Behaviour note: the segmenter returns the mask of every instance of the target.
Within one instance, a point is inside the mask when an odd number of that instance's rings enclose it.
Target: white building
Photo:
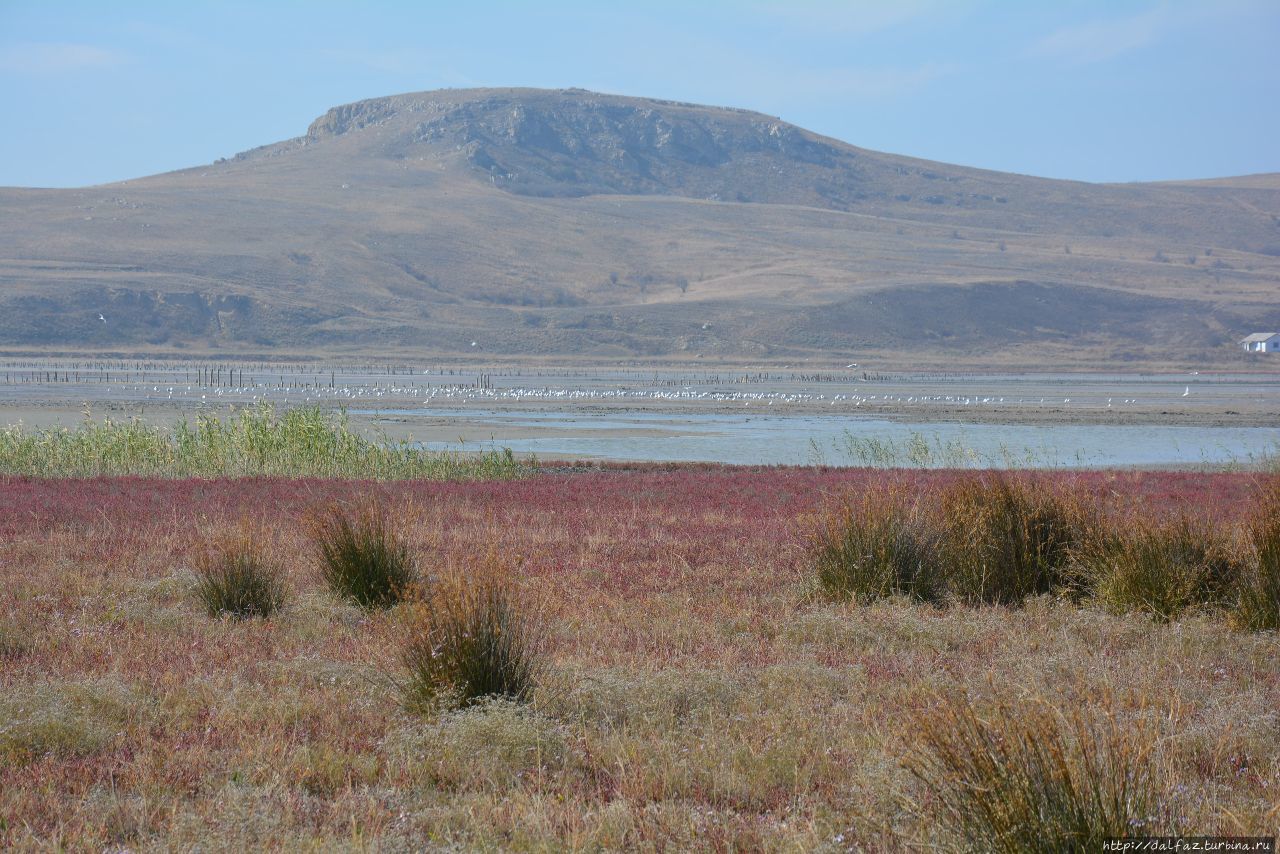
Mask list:
[[[1245,351],[1267,353],[1280,352],[1280,333],[1272,332],[1268,333],[1254,333],[1241,340],[1240,344]]]

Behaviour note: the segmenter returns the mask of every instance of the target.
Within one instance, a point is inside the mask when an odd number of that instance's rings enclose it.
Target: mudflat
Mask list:
[[[393,436],[410,431],[423,437],[441,430],[453,437],[474,425],[469,409],[541,411],[565,415],[634,412],[689,414],[765,410],[771,415],[864,415],[894,420],[1024,424],[1145,424],[1270,427],[1280,423],[1280,370],[1248,373],[1042,373],[1038,374],[884,373],[856,369],[776,368],[724,370],[560,369],[279,366],[213,367],[184,363],[97,365],[27,362],[0,366],[0,424],[22,423],[38,427],[75,424],[88,412],[94,417],[138,417],[163,423],[202,412],[263,403],[349,409],[355,423],[382,424]]]

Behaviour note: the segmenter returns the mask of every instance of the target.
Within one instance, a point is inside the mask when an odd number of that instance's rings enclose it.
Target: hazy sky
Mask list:
[[[70,186],[118,180],[202,163],[299,134],[329,106],[369,97],[437,88],[500,85],[570,87],[751,108],[863,147],[1007,171],[1098,181],[1175,179],[1280,170],[1280,2],[1276,0],[1205,0],[1201,2],[1036,2],[1032,0],[950,0],[683,2],[270,2],[0,0],[0,185]]]

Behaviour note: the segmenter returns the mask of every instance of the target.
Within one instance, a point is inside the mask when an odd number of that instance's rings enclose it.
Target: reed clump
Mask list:
[[[496,698],[519,703],[527,702],[545,666],[546,636],[542,621],[517,588],[507,565],[492,557],[470,574],[458,572],[425,588],[412,605],[401,660],[409,676],[402,684],[407,706],[416,710],[466,707],[487,699]]]
[[[266,532],[242,524],[239,530],[200,552],[196,558],[197,594],[211,617],[228,616],[235,618],[269,617],[280,610],[286,602],[287,595],[281,566],[267,553],[264,544]]]
[[[292,408],[279,414],[272,404],[258,404],[222,418],[202,412],[192,425],[184,420],[171,429],[149,425],[138,420],[94,422],[88,418],[78,427],[30,431],[18,425],[0,429],[0,473],[46,477],[87,477],[129,475],[172,477],[273,476],[378,479],[510,479],[531,474],[535,464],[518,461],[508,448],[468,453],[427,451],[408,441],[393,441],[385,437],[369,438],[351,429],[344,411],[328,412],[317,406]]]
[[[1034,595],[1050,595],[1101,606],[1116,613],[1143,612],[1165,623],[1191,611],[1226,612],[1227,620],[1243,631],[1280,630],[1280,488],[1259,499],[1260,509],[1241,526],[1186,513],[1164,516],[1148,514],[1106,515],[1093,509],[1080,493],[1067,489],[1050,490],[1032,479],[987,472],[963,479],[934,494],[872,489],[823,513],[807,534],[812,582],[825,598],[866,603],[895,595],[933,603],[958,602],[1018,606]]]
[[[1085,537],[1088,521],[1081,503],[1064,494],[1043,488],[1031,481],[1002,474],[989,474],[966,479],[945,491],[940,498],[942,547],[950,591],[964,601],[992,604],[1019,604],[1031,596],[1062,592],[1070,586],[1073,554]]]
[[[944,490],[935,502],[928,496],[909,496],[901,492],[870,490],[858,501],[844,504],[821,519],[809,547],[817,584],[828,597],[868,601],[896,594],[933,602],[951,598],[969,602],[1013,605],[1039,594],[1074,592],[1078,586],[1073,557],[1098,524],[1073,495],[1040,489],[1033,483],[996,473],[964,480]]]
[[[1264,502],[1262,508],[1248,523],[1247,533],[1250,550],[1249,562],[1242,572],[1233,617],[1236,626],[1249,631],[1280,630],[1280,489],[1276,489]]]
[[[1132,721],[1121,722],[1112,714],[1089,715],[1079,709],[1064,714],[1042,701],[1015,705],[1002,699],[981,711],[965,699],[943,701],[915,718],[920,740],[904,764],[927,794],[930,816],[942,822],[966,850],[990,852],[1089,852],[1101,850],[1105,838],[1158,833],[1167,829],[1159,815],[1162,799],[1155,773],[1157,740],[1150,725]]]
[[[853,599],[863,602],[896,595],[924,601],[937,601],[943,592],[937,534],[920,513],[917,504],[902,493],[885,494],[870,490],[856,503],[847,503],[819,520],[811,545],[818,585],[824,595],[834,599]]]
[[[1078,558],[1081,572],[1097,601],[1116,613],[1136,611],[1149,613],[1162,622],[1171,620],[1194,608],[1221,608],[1230,605],[1231,593],[1236,590],[1245,567],[1230,539],[1210,522],[1183,514],[1169,519],[1131,519],[1099,536],[1082,549]]]
[[[384,507],[377,500],[369,500],[350,510],[333,504],[313,516],[311,526],[318,551],[322,579],[332,592],[365,608],[386,608],[396,604],[409,595],[418,577],[413,554],[407,542],[395,531]]]

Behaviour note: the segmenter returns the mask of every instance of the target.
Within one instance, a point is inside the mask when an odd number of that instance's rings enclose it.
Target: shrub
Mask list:
[[[1234,619],[1239,627],[1249,631],[1280,630],[1280,494],[1277,494],[1250,522],[1248,533],[1252,551],[1250,563],[1241,574]]]
[[[442,706],[467,707],[484,698],[503,698],[517,702],[526,702],[542,669],[545,644],[540,621],[525,607],[508,577],[493,560],[472,577],[459,576],[433,586],[416,602],[402,659],[410,675],[403,685],[409,707],[421,710]]]
[[[941,498],[943,547],[951,591],[966,601],[999,604],[1019,604],[1029,596],[1066,590],[1071,584],[1071,553],[1081,539],[1087,516],[1078,503],[1045,490],[1030,482],[998,474],[966,479],[949,489]]]
[[[1042,702],[1016,708],[1002,701],[984,715],[966,701],[951,701],[916,717],[922,740],[906,761],[907,768],[929,795],[928,810],[971,850],[995,852],[1043,852],[1099,851],[1105,838],[1150,833],[1159,829],[1153,815],[1162,803],[1153,772],[1154,735],[1147,726],[1122,725],[1110,716],[1092,721],[1079,710],[1064,716]]]
[[[331,506],[312,521],[314,534],[318,544],[323,579],[334,593],[367,608],[380,608],[392,606],[406,596],[417,578],[410,547],[391,529],[382,506],[376,502],[367,502],[350,515],[337,505]]]
[[[900,497],[867,492],[857,507],[846,505],[820,521],[811,548],[818,583],[823,593],[837,599],[853,598],[865,602],[894,595],[901,595],[927,601],[936,600],[940,591],[936,534],[921,519],[916,509]]]
[[[1173,619],[1189,609],[1199,607],[1217,607],[1227,604],[1232,590],[1237,589],[1242,568],[1229,543],[1210,523],[1183,515],[1170,520],[1132,520],[1123,527],[1098,538],[1082,551],[1079,558],[1082,570],[1099,601],[1115,612],[1144,611],[1163,621]]]
[[[243,527],[238,533],[202,552],[197,559],[197,593],[211,616],[228,615],[235,618],[267,617],[280,610],[287,598],[280,567],[267,556],[263,548],[263,533]]]

